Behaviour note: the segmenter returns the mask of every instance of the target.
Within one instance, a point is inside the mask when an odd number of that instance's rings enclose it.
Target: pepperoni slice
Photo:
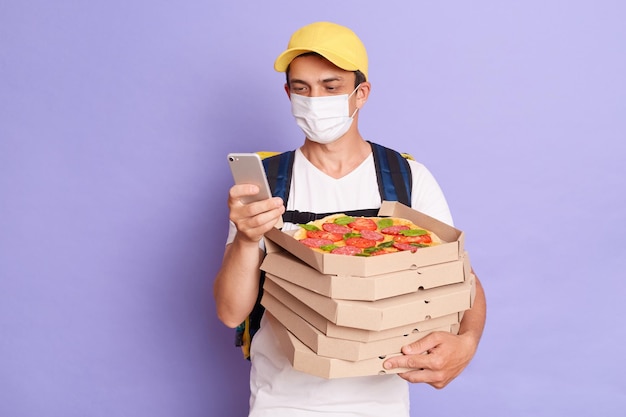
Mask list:
[[[344,247],[339,247],[335,248],[330,252],[333,254],[345,255],[349,255],[353,256],[361,253],[363,251],[359,248],[354,246],[342,246]]]
[[[341,235],[352,232],[351,228],[345,225],[341,225],[333,223],[325,223],[322,225],[322,229],[328,232],[341,234]]]
[[[411,229],[406,225],[396,225],[394,226],[390,226],[385,228],[381,230],[382,233],[390,235],[399,235],[401,230],[406,230]]]
[[[426,234],[427,235],[411,236],[401,236],[401,235],[394,237],[394,241],[400,243],[418,243],[425,244],[432,243],[432,240],[431,236]]]
[[[320,248],[320,247],[333,244],[333,241],[326,239],[314,238],[308,237],[303,239],[299,241],[309,247],[316,248]]]
[[[365,218],[356,218],[353,222],[349,223],[348,226],[355,230],[359,230],[360,231],[365,230],[369,230],[373,231],[377,230],[377,226],[375,222],[371,219]]]
[[[331,240],[329,241],[335,242],[339,241],[343,239],[343,234],[339,233],[334,233],[322,230],[316,230],[314,231],[307,231],[306,235],[307,235],[308,238]]]
[[[413,252],[413,253],[417,251],[418,247],[415,246],[407,243],[395,242],[394,241],[393,247],[402,251],[408,251],[406,250]]]
[[[375,241],[382,241],[384,240],[384,236],[383,234],[376,231],[366,230],[361,230],[360,233],[363,238]]]
[[[358,248],[367,248],[376,246],[376,242],[373,240],[368,239],[361,237],[354,237],[346,239],[346,245],[349,246],[354,246]]]

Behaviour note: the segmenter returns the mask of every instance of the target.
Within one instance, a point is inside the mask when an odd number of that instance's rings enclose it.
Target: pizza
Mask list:
[[[300,224],[293,236],[296,240],[318,252],[356,256],[374,256],[403,251],[415,252],[420,248],[432,246],[442,243],[441,239],[433,232],[420,227],[409,220],[396,217],[354,217],[343,214],[336,214],[304,224]]]

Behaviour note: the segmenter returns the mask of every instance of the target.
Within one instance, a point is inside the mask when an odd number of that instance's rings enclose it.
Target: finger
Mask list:
[[[266,204],[262,204],[259,212],[248,218],[246,223],[250,227],[263,230],[263,234],[275,226],[278,221],[281,217],[284,211],[284,207],[281,203],[278,207],[271,206],[271,208],[266,210]],[[261,203],[266,203],[264,202],[258,202]]]
[[[284,207],[280,198],[248,204],[243,206],[235,206],[231,208],[230,219],[235,223],[238,232],[248,240],[257,241],[261,239],[263,235],[274,227],[280,219],[284,211]]]
[[[397,375],[411,383],[425,383],[430,385],[438,389],[444,388],[451,380],[443,378],[440,373],[429,370],[416,370],[412,371],[404,372]]]
[[[247,189],[248,185],[233,186],[229,193],[228,203],[231,214],[231,220],[242,219],[255,216],[262,213],[280,208],[283,204],[283,200],[279,197],[273,197],[266,200],[251,202],[247,204],[242,200],[243,197],[253,195],[252,189]],[[257,187],[251,185],[250,187]]]
[[[418,354],[423,354],[427,353],[432,349],[436,347],[441,342],[435,333],[430,333],[430,334],[422,338],[402,347],[402,351],[405,355]]]
[[[399,362],[406,366],[406,361],[415,362],[415,366],[410,366],[413,368],[427,368],[432,369],[433,360],[437,359],[433,357],[432,353],[436,352],[438,348],[446,339],[459,337],[445,332],[435,331],[420,339],[410,344],[403,346],[401,351],[404,355],[393,357],[388,360],[392,367],[400,367]]]
[[[260,191],[257,185],[250,184],[239,184],[234,186],[230,188],[229,193],[229,201],[234,203],[245,204],[241,200],[242,198],[255,195]]]
[[[415,383],[428,383],[431,381],[432,375],[431,371],[423,369],[416,369],[418,370],[413,370],[405,372],[399,373],[398,372],[398,376],[410,382]]]
[[[406,355],[401,355],[392,357],[386,360],[383,364],[385,369],[404,368],[420,370],[429,369],[430,367],[430,359],[428,354],[416,354],[408,355],[404,354]]]

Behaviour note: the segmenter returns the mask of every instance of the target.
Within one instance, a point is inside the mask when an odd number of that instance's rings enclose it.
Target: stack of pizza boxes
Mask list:
[[[472,306],[476,278],[472,275],[468,256],[463,247],[463,232],[397,202],[383,202],[378,216],[398,217],[410,220],[417,225],[435,233],[443,240],[442,244],[419,249],[415,252],[405,251],[380,256],[364,257],[320,253],[305,246],[292,237],[293,233],[274,229],[265,235],[267,255],[260,268],[265,271],[264,292],[261,302],[283,350],[296,370],[325,378],[334,378],[382,374],[406,371],[400,368],[389,372],[383,368],[384,359],[401,354],[401,347],[419,339],[434,331],[457,332],[464,311]]]

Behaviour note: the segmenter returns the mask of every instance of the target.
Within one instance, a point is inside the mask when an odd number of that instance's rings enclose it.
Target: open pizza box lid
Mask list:
[[[325,296],[336,299],[373,301],[445,285],[463,282],[470,273],[469,258],[466,251],[461,258],[453,261],[394,272],[365,277],[346,275],[334,275],[324,274],[306,264],[284,250],[279,250],[267,254],[261,266],[261,270]]]
[[[323,274],[362,276],[369,276],[416,268],[424,266],[453,261],[459,259],[464,250],[464,237],[463,232],[440,221],[408,207],[398,202],[384,201],[379,211],[378,215],[382,217],[397,217],[406,219],[438,235],[445,243],[420,249],[415,252],[406,251],[371,257],[351,256],[322,253],[313,250],[293,238],[295,230],[284,232],[278,229],[274,228],[265,234],[266,251],[270,253],[284,249]]]
[[[404,368],[398,368],[391,370],[385,370],[382,365],[386,359],[395,355],[390,355],[386,357],[380,357],[358,361],[349,361],[335,358],[331,358],[318,355],[303,343],[275,318],[270,313],[266,313],[270,324],[280,344],[281,348],[295,370],[328,379],[363,376],[381,375],[406,372],[410,369]]]
[[[271,312],[284,306],[328,337],[365,342],[370,342],[398,337],[418,332],[422,333],[446,326],[456,325],[460,322],[462,313],[453,313],[435,318],[429,318],[425,320],[377,331],[336,325],[278,285],[268,281],[264,287],[263,297],[261,303],[267,310]]]

